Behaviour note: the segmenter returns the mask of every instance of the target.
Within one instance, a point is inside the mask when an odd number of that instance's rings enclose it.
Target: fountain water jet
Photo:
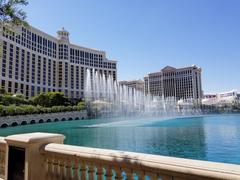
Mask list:
[[[125,85],[121,85],[114,81],[112,75],[106,76],[105,74],[101,74],[94,70],[87,69],[86,81],[85,92],[85,98],[88,108],[88,109],[92,116],[103,117],[129,117],[133,116],[142,117],[169,117],[186,116],[199,115],[201,112],[199,108],[195,108],[195,106],[190,103],[181,107],[178,102],[175,97],[166,97],[166,98],[158,96],[146,95],[141,91],[134,89],[136,88],[129,87]]]

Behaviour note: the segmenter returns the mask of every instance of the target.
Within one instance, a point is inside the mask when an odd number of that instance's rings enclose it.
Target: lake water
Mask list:
[[[240,115],[215,115],[211,116],[193,117],[169,119],[140,119],[136,120],[132,119],[101,119],[85,120],[58,122],[42,124],[38,124],[22,126],[12,127],[4,129],[0,129],[0,136],[5,136],[18,133],[37,132],[48,132],[65,134],[66,138],[65,143],[67,144],[101,148],[120,150],[139,152],[153,154],[187,158],[220,162],[240,164]]]

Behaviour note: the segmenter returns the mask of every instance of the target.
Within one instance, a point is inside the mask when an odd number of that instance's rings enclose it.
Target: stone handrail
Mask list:
[[[0,137],[0,179],[4,179],[5,175],[5,171],[6,157],[6,151],[7,147],[6,142],[3,137]]]
[[[222,179],[235,180],[240,179],[240,166],[238,165],[219,163],[170,157],[129,152],[110,150],[92,148],[52,143],[51,143],[43,147],[41,151],[44,158],[45,159],[46,175],[45,179],[97,179],[105,179],[109,180],[116,179],[144,179],[148,176],[148,179],[175,180],[204,180],[202,179],[213,180]]]

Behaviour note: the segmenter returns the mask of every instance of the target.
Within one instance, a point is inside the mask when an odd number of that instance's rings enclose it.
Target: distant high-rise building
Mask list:
[[[125,86],[133,88],[139,91],[145,92],[144,91],[144,81],[140,79],[138,80],[124,81],[119,81],[120,86],[121,85],[125,85]]]
[[[111,75],[115,81],[117,78],[117,62],[106,58],[106,52],[71,44],[69,40],[69,33],[64,28],[57,32],[57,38],[47,34],[33,27],[29,26],[30,27],[15,27],[13,32],[3,27],[0,36],[0,42],[2,45],[0,61],[0,86],[5,88],[6,91],[12,93],[20,92],[27,97],[35,96],[41,92],[58,91],[64,92],[65,95],[70,98],[84,98],[84,89],[86,78],[86,69],[90,69],[92,74],[94,70],[107,77]]]
[[[149,94],[157,96],[161,96],[165,98],[170,97],[175,97],[177,101],[178,100],[183,99],[189,99],[198,100],[198,102],[201,102],[202,94],[201,72],[201,68],[198,67],[194,65],[193,66],[181,68],[177,69],[173,67],[167,66],[158,72],[153,73],[149,73],[145,78],[144,76],[144,88],[145,94]]]

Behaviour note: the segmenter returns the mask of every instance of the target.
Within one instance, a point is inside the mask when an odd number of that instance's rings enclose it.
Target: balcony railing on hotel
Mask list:
[[[186,159],[130,152],[92,148],[68,145],[61,144],[63,143],[64,136],[58,134],[38,133],[31,133],[29,134],[15,135],[4,138],[0,138],[0,179],[8,179],[7,174],[11,173],[8,168],[7,156],[10,155],[8,151],[9,147],[21,147],[25,149],[24,176],[24,180],[57,180],[61,179],[76,180],[80,180],[88,179],[92,180],[97,179],[105,179],[109,180],[116,179],[128,179],[179,180],[217,180],[221,179],[232,180],[240,180],[240,166],[238,165]]]

